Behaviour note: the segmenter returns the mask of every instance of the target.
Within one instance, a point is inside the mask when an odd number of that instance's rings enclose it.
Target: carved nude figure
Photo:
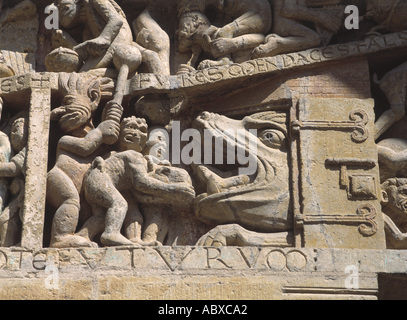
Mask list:
[[[181,15],[187,12],[199,12],[204,13],[207,7],[212,6],[222,15],[226,23],[225,25],[219,28],[215,27],[212,27],[214,36],[214,39],[225,38],[232,38],[249,34],[267,33],[270,29],[272,20],[271,9],[268,1],[264,0],[245,1],[233,0],[192,0],[194,1],[184,0],[179,2],[179,14]]]
[[[140,45],[139,48],[142,54],[143,60],[152,73],[158,72],[163,75],[170,75],[170,40],[168,35],[151,16],[149,11],[146,8],[132,23],[133,30],[136,37],[136,45]]]
[[[11,144],[15,155],[10,160],[10,162],[0,163],[0,177],[5,178],[13,178],[9,188],[11,195],[11,199],[5,208],[0,214],[0,246],[5,247],[16,246],[20,242],[21,236],[22,213],[21,209],[23,205],[25,190],[25,180],[26,167],[25,167],[27,136],[28,135],[27,122],[26,118],[22,117],[23,118],[17,118],[12,124],[10,138]]]
[[[103,90],[103,82],[100,78],[73,73],[69,75],[62,75],[60,79],[60,85],[65,91],[62,106],[55,109],[51,112],[51,119],[58,122],[61,129],[66,133],[58,142],[55,166],[48,172],[47,181],[47,200],[56,210],[53,220],[51,238],[51,247],[67,247],[92,246],[86,239],[74,235],[78,222],[80,207],[80,195],[83,177],[95,157],[108,152],[102,146],[114,144],[118,138],[120,126],[116,121],[110,120],[103,121],[95,129],[92,122],[92,117],[99,104]]]
[[[321,37],[317,32],[311,29],[300,22],[310,22],[322,26],[330,31],[337,32],[341,26],[342,22],[338,17],[314,10],[306,5],[310,1],[301,0],[272,0],[273,10],[273,33],[267,36],[265,44],[261,45],[254,50],[252,54],[253,58],[258,58],[299,51],[320,46],[321,42]]]
[[[185,171],[182,181],[174,181],[173,177],[175,172],[166,172],[162,170],[149,173],[148,161],[142,153],[147,141],[148,128],[145,119],[131,117],[123,120],[119,140],[119,153],[113,153],[105,160],[101,157],[97,157],[93,162],[91,167],[85,176],[83,181],[86,199],[92,207],[93,217],[88,220],[78,235],[85,236],[91,238],[104,229],[101,238],[101,243],[107,246],[130,245],[134,243],[120,233],[128,208],[127,202],[121,193],[126,190],[130,190],[139,203],[150,203],[156,205],[163,204],[182,205],[191,204],[195,194],[194,190],[190,181],[184,180],[188,176]],[[157,175],[167,175],[168,182],[162,181]]]
[[[11,144],[8,136],[4,132],[0,131],[0,163],[1,165],[9,163],[11,154],[12,152],[11,148]],[[1,176],[0,181],[0,217],[4,217],[4,209],[8,200],[9,196],[9,184],[8,180]],[[0,97],[0,116],[3,109],[3,101]],[[0,234],[0,241],[3,241],[4,235]],[[1,219],[0,222],[1,224]]]
[[[200,54],[203,52],[220,61],[216,62],[207,61],[199,67],[202,68],[218,65],[222,65],[230,63],[231,57],[230,55],[244,50],[253,49],[264,41],[265,34],[267,34],[271,27],[271,9],[268,1],[262,0],[251,1],[221,0],[208,0],[198,4],[182,2],[179,10],[181,15],[178,33],[179,43],[179,52],[185,52],[192,51],[192,56],[186,66],[196,67],[196,63]],[[220,28],[212,25],[204,13],[206,7],[211,5],[214,6],[224,15],[228,15],[228,19],[232,21]]]
[[[134,42],[130,26],[127,21],[124,13],[114,0],[57,0],[56,4],[59,11],[61,25],[66,28],[70,28],[79,25],[84,26],[84,42],[78,44],[73,41],[72,37],[61,31],[57,31],[53,40],[54,44],[73,49],[85,63],[80,70],[81,72],[99,68],[107,68],[112,62],[119,72],[118,77],[115,94],[113,98],[113,102],[121,105],[128,75],[136,71],[143,61],[149,68],[152,73],[160,73],[169,66],[164,66],[156,52],[147,49]],[[154,30],[143,29],[143,33],[140,37],[146,45],[149,39],[154,39],[159,35],[164,33],[158,25],[154,24]],[[140,26],[149,21],[149,27],[154,23],[148,19],[147,13],[143,13]]]

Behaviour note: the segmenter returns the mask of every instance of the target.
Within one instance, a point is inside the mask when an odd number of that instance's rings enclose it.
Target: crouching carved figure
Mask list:
[[[293,224],[290,207],[289,174],[287,155],[288,139],[287,135],[286,114],[282,113],[268,112],[261,113],[246,117],[240,121],[215,114],[205,112],[196,119],[194,127],[210,131],[211,135],[224,140],[233,148],[243,148],[255,164],[255,170],[247,175],[234,173],[235,168],[229,166],[227,170],[219,168],[200,165],[195,168],[196,174],[207,191],[197,196],[195,204],[195,212],[198,218],[206,222],[219,225],[198,240],[198,245],[236,245],[240,246],[259,245],[271,245],[291,242]],[[248,147],[246,142],[249,135],[256,142],[257,148],[252,150]],[[237,135],[237,139],[231,135],[231,131],[243,130],[247,135]],[[258,131],[248,131],[254,128]]]
[[[122,193],[129,190],[138,203],[160,205],[171,205],[180,208],[191,207],[195,194],[190,177],[186,171],[166,165],[161,167],[147,162],[150,157],[145,157],[142,152],[146,145],[148,133],[147,122],[143,119],[132,117],[123,119],[119,139],[119,152],[114,152],[105,160],[101,157],[96,158],[84,178],[83,184],[86,198],[91,206],[94,215],[87,221],[82,229],[78,234],[91,240],[102,231],[101,240],[102,244],[109,246],[130,245],[134,243],[120,233],[125,218],[128,211],[128,203]]]

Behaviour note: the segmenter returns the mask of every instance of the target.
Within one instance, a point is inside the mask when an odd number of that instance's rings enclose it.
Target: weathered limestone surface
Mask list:
[[[305,249],[249,248],[228,247],[222,248],[182,247],[123,248],[110,249],[47,249],[36,252],[8,249],[1,250],[2,289],[0,295],[2,299],[17,299],[23,296],[27,299],[149,299],[169,300],[178,299],[186,300],[217,299],[357,299],[377,299],[381,289],[377,274],[401,274],[406,272],[406,256],[403,251],[381,250]],[[352,274],[346,269],[350,266],[357,266],[359,270],[359,288],[347,288],[346,284]]]
[[[225,299],[406,299],[407,269],[407,133],[406,129],[407,33],[405,1],[335,1],[137,0],[26,0],[0,1],[0,299],[132,299],[165,300],[188,299],[204,300]],[[359,7],[360,29],[347,29],[345,8],[350,3]],[[50,29],[47,11],[57,13],[59,25]]]

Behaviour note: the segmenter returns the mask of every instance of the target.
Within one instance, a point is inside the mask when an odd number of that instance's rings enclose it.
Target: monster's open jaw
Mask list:
[[[202,133],[203,145],[212,145],[212,165],[200,165],[195,167],[195,173],[198,179],[206,186],[207,186],[206,195],[221,194],[245,187],[252,183],[255,179],[256,173],[251,176],[239,174],[239,170],[238,169],[242,167],[237,160],[237,148],[242,148],[236,140],[236,136],[230,136],[233,131],[227,132],[223,129],[218,127],[216,123],[220,123],[229,129],[233,129],[233,124],[229,126],[222,121],[217,121],[220,115],[205,112],[196,120],[194,127],[209,132],[211,137],[215,137],[210,141],[204,141],[209,139],[204,133]],[[223,150],[222,152],[223,160],[222,164],[216,164],[216,159],[217,153],[221,152],[214,141],[217,139],[222,139],[223,143]],[[229,156],[233,156],[235,160],[233,164],[227,164]],[[234,150],[232,155],[230,149]]]
[[[213,171],[212,171],[210,167],[203,165],[201,165],[196,167],[196,174],[201,181],[205,184],[207,188],[206,191],[206,195],[220,194],[224,193],[247,186],[250,182],[250,177],[245,175],[233,176],[229,178],[223,178],[218,175]]]

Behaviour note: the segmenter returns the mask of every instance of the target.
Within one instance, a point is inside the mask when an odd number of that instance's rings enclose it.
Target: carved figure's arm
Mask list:
[[[133,159],[129,165],[132,171],[133,186],[138,190],[146,194],[150,194],[159,196],[171,195],[171,194],[175,197],[177,193],[195,194],[192,186],[186,184],[171,184],[160,181],[152,177],[148,174],[146,161],[140,153],[140,157]]]
[[[21,151],[10,160],[10,162],[4,163],[0,163],[0,177],[4,178],[7,177],[16,177],[20,175],[20,174],[24,174],[25,175],[26,168],[25,167],[26,151],[26,147],[24,147]]]
[[[85,157],[89,156],[94,152],[104,143],[108,144],[112,144],[117,140],[119,133],[120,128],[118,123],[112,120],[108,120],[103,122],[95,129],[91,131],[83,138],[79,138],[71,136],[65,136],[60,139],[58,145],[58,151],[63,150],[68,151],[80,156]]]
[[[121,17],[109,0],[90,0],[89,3],[93,5],[96,10],[105,21],[106,25],[104,29],[99,37],[100,38],[104,39],[111,44],[118,34],[120,30],[123,25],[123,17]]]

